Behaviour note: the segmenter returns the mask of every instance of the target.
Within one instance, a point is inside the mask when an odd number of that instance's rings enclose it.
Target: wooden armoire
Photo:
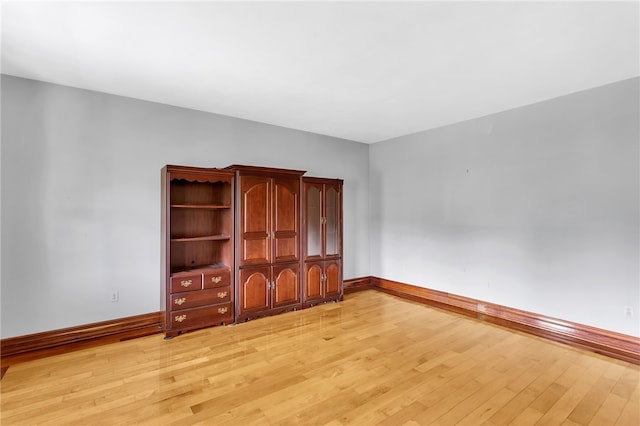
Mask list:
[[[173,166],[163,167],[163,295],[165,314],[165,334],[169,338],[190,329],[231,323],[308,307],[329,301],[339,301],[343,298],[342,266],[342,180],[303,177],[305,171],[242,165],[233,165],[223,169],[213,169]]]
[[[267,315],[287,310],[297,309],[301,307],[300,246],[301,234],[301,178],[303,171],[235,165],[227,168],[236,172],[236,198],[237,202],[236,215],[236,321],[243,321],[250,318]]]

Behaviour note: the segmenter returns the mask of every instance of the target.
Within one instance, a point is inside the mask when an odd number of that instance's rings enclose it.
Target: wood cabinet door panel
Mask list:
[[[274,287],[272,291],[273,302],[272,307],[277,307],[290,305],[300,303],[299,266],[298,264],[289,264],[291,265],[277,266],[273,266],[273,281]]]
[[[265,177],[244,176],[241,180],[241,219],[242,225],[241,229],[242,249],[240,260],[241,265],[253,263],[269,263],[271,259],[270,244],[268,244],[271,230],[269,206],[270,196],[269,197],[270,190],[269,179]]]
[[[269,309],[269,294],[270,280],[269,267],[262,267],[258,268],[249,268],[240,270],[239,279],[239,301],[240,313],[251,311],[260,311]]]
[[[341,209],[340,202],[340,191],[338,187],[331,185],[326,185],[325,190],[325,201],[324,205],[325,215],[325,256],[338,256],[340,253],[341,246],[340,237],[340,213]]]
[[[314,183],[305,183],[304,204],[305,202],[305,216],[304,220],[306,232],[305,251],[305,259],[316,257],[319,258],[322,256],[323,230],[323,217],[322,194],[322,184]]]
[[[276,233],[283,232],[298,232],[298,222],[299,218],[298,214],[299,206],[299,181],[290,179],[274,179],[274,230]]]
[[[282,236],[276,239],[274,243],[275,262],[279,262],[294,261],[298,259],[298,235],[292,235],[290,236]]]
[[[340,266],[338,261],[329,261],[325,263],[325,269],[324,267],[325,279],[324,283],[325,285],[325,297],[332,297],[340,295]]]
[[[304,301],[306,301],[322,299],[323,296],[322,291],[322,267],[320,263],[309,263],[305,265],[305,274],[304,276],[305,280],[304,297]]]
[[[299,179],[283,179],[275,178],[273,186],[273,242],[275,253],[273,261],[278,262],[297,260],[299,257],[299,199]]]
[[[243,226],[244,232],[266,232],[269,228],[268,210],[267,208],[269,200],[269,179],[261,177],[250,177],[243,177],[241,189],[242,193],[242,200]]]
[[[264,264],[269,263],[268,255],[269,251],[269,238],[262,236],[245,235],[243,237],[242,254],[241,265]]]

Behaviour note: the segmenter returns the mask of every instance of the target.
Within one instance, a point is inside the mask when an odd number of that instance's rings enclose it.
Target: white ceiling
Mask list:
[[[80,2],[66,3],[2,2],[2,73],[233,116],[367,143],[371,143],[477,117],[640,75],[639,2],[509,2],[178,2]]]

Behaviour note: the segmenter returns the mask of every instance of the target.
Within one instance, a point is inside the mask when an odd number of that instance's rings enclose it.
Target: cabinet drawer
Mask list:
[[[210,288],[223,287],[230,285],[230,273],[229,269],[224,268],[220,269],[216,269],[204,272],[204,289]]]
[[[172,311],[186,309],[200,306],[217,304],[229,302],[231,299],[231,294],[229,286],[223,288],[211,289],[194,292],[189,292],[175,293],[171,294],[171,300],[170,305]]]
[[[209,325],[225,322],[232,322],[233,316],[233,308],[231,303],[220,304],[220,305],[200,307],[172,312],[170,317],[171,321],[171,326],[173,329],[182,328],[186,328]]]
[[[202,290],[202,275],[198,274],[193,274],[189,275],[183,274],[178,275],[171,276],[171,289],[172,293],[198,290]]]

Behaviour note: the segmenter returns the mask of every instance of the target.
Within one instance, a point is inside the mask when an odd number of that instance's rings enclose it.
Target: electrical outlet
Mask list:
[[[625,306],[624,311],[626,317],[631,318],[634,316],[634,311],[632,306]]]
[[[111,297],[110,301],[113,302],[118,302],[119,300],[119,293],[118,291],[114,291],[111,293]]]

